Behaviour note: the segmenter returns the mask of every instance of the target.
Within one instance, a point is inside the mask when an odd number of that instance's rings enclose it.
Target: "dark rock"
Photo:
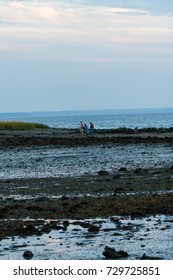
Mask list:
[[[160,230],[164,231],[168,228],[163,228],[165,227],[161,228]]]
[[[67,220],[63,221],[63,225],[64,227],[68,227],[69,226],[69,222],[70,221]]]
[[[115,228],[107,228],[103,229],[104,232],[108,232],[115,231]]]
[[[142,168],[136,168],[134,172],[136,174],[138,174],[142,172]]]
[[[43,226],[42,231],[44,233],[50,233],[51,229],[51,225],[47,224]]]
[[[110,182],[111,180],[112,179],[108,178],[104,180],[107,182]]]
[[[0,219],[3,219],[5,216],[3,212],[1,210],[0,212]]]
[[[37,230],[33,224],[27,224],[29,225],[17,228],[17,233],[20,235],[24,235],[26,236],[31,235],[41,235],[40,231],[38,229]]]
[[[35,226],[32,224],[30,224],[25,227],[27,228],[24,228],[25,230],[30,231],[35,231]]]
[[[88,232],[96,233],[99,232],[100,228],[97,226],[93,225],[88,228]]]
[[[48,200],[47,199],[47,197],[45,196],[41,196],[37,198],[35,198],[35,202],[40,202]],[[45,209],[43,208],[44,209],[39,209],[41,210]],[[42,208],[41,206],[40,208]]]
[[[81,242],[76,242],[76,245],[79,246],[83,246],[85,244]]]
[[[145,252],[140,259],[141,260],[161,260],[164,259],[159,257],[153,256],[147,256]]]
[[[102,254],[106,257],[104,258],[111,259],[117,259],[124,258],[128,257],[128,253],[122,250],[118,251],[117,251],[113,248],[108,247],[107,245],[104,249],[103,253]]]
[[[112,236],[121,236],[122,234],[117,232],[117,233],[112,234]]]
[[[117,187],[114,192],[114,194],[123,192],[124,189],[121,187]]]
[[[110,220],[115,223],[120,223],[120,218],[118,217],[111,217]]]
[[[56,228],[56,230],[63,230],[65,228],[62,226],[57,225]]]
[[[66,195],[62,195],[61,200],[68,200],[68,197]]]
[[[95,234],[88,234],[90,233],[86,234],[86,236],[85,237],[89,239],[91,238],[95,238]]]
[[[27,244],[24,244],[20,245],[13,245],[12,247],[13,249],[20,248],[24,248],[28,246]]]
[[[26,250],[23,254],[24,259],[30,260],[31,258],[32,260],[33,255],[32,251],[27,250],[27,252]]]
[[[126,171],[128,170],[124,167],[122,167],[118,170],[122,172],[122,171]]]
[[[121,174],[115,174],[114,176],[113,174],[113,179],[119,179],[121,176]]]
[[[105,170],[100,170],[99,172],[98,170],[98,175],[101,176],[105,176],[109,175],[109,172]]]
[[[81,230],[82,229],[75,228],[71,231],[77,232]]]
[[[56,229],[57,227],[57,221],[52,221],[54,220],[50,221],[50,228],[52,229]]]
[[[7,180],[4,181],[4,183],[11,183],[11,181],[7,179]]]

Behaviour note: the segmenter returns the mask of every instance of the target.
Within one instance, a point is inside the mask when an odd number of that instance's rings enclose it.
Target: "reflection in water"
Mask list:
[[[40,236],[33,236],[24,238],[18,237],[14,237],[2,240],[0,243],[1,248],[0,255],[0,259],[23,259],[23,252],[26,250],[31,250],[34,255],[33,259],[49,260],[58,259],[102,259],[104,258],[102,254],[105,246],[108,246],[114,248],[118,251],[123,250],[129,253],[128,259],[139,259],[144,254],[155,257],[167,259],[173,259],[173,253],[171,244],[173,233],[173,216],[157,215],[140,218],[131,219],[130,217],[120,216],[109,219],[92,219],[77,221],[69,220],[69,224],[64,232],[64,229],[53,230],[47,234],[44,234]],[[85,224],[96,225],[100,230],[96,233],[90,233]],[[63,226],[63,221],[56,221],[59,226]],[[52,221],[45,221],[46,224]]]
[[[137,168],[150,168],[167,167],[172,165],[172,157],[173,151],[171,146],[159,145],[144,145],[131,145],[123,146],[119,145],[99,146],[68,148],[55,148],[47,149],[46,147],[34,149],[30,148],[24,148],[21,150],[15,149],[9,152],[8,150],[1,151],[0,158],[0,178],[4,179],[17,178],[43,178],[48,177],[71,176],[79,176],[87,174],[97,174],[98,171],[103,169],[112,172],[116,172],[120,167],[124,166],[129,170]]]

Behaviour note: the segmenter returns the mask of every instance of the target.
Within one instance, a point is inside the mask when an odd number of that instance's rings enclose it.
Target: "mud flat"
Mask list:
[[[154,252],[154,257],[169,259],[173,258],[171,246],[171,239],[173,228],[173,168],[171,160],[172,146],[172,131],[165,131],[139,132],[135,134],[121,133],[124,140],[118,143],[117,140],[120,134],[110,132],[104,133],[98,132],[93,137],[87,138],[76,131],[70,130],[60,131],[50,130],[54,137],[50,136],[50,131],[22,132],[5,132],[0,134],[0,145],[3,164],[0,168],[1,173],[0,182],[0,259],[17,258],[22,258],[25,249],[35,250],[34,255],[36,259],[69,259],[104,258],[102,253],[105,246],[113,247],[129,251],[129,258],[140,258],[143,254],[150,255]],[[46,173],[41,169],[47,156],[46,166],[51,165],[58,169],[63,164],[63,169],[72,165],[78,162],[78,173],[63,174],[55,173]],[[79,146],[78,140],[83,141],[79,144],[93,149],[89,154],[82,148],[79,155],[70,154],[64,154],[56,160],[51,151],[55,155],[63,149],[73,148],[73,153]],[[30,161],[34,169],[42,170],[37,176],[29,176],[27,170],[31,171]],[[89,160],[89,164],[95,172],[79,172]],[[114,152],[116,160],[120,163],[110,168],[109,160]],[[137,162],[130,160],[136,150],[138,154],[142,144],[142,151]],[[95,153],[100,155],[97,159],[98,170],[93,164],[95,160],[90,156]],[[22,153],[26,159],[25,151],[29,151],[26,162],[23,162]],[[124,153],[123,160],[116,155]],[[41,252],[35,253],[42,245]],[[84,163],[80,158],[84,154]],[[133,140],[133,144],[129,141],[129,137]],[[63,163],[63,157],[68,161]],[[76,255],[76,245],[79,250]],[[68,166],[68,162],[71,157],[70,165]],[[24,164],[26,172],[22,169]],[[133,247],[128,247],[130,242]],[[47,154],[43,154],[47,148]],[[129,157],[127,163],[125,157]],[[160,241],[163,246],[159,247]],[[165,159],[166,150],[168,154]],[[155,241],[155,236],[159,237]],[[96,249],[91,250],[92,246]],[[149,148],[148,152],[144,151]]]

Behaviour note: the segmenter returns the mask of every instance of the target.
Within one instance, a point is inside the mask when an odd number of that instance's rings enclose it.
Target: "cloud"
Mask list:
[[[141,9],[116,8],[100,7],[76,7],[65,5],[54,5],[42,4],[39,5],[33,2],[29,6],[28,2],[20,2],[14,1],[6,5],[0,3],[0,12],[1,16],[0,29],[0,51],[16,51],[31,52],[41,50],[40,55],[44,53],[44,56],[49,56],[52,50],[54,57],[60,57],[66,59],[71,59],[71,57],[96,60],[100,58],[102,60],[126,56],[127,48],[130,55],[134,52],[135,47],[140,49],[142,54],[145,54],[145,49],[153,47],[164,55],[167,50],[166,46],[173,47],[173,18],[165,16],[155,16]]]
[[[109,13],[118,14],[141,14],[139,15],[143,14],[147,14],[149,12],[144,10],[139,9],[135,9],[121,8],[107,8],[106,7],[105,12]]]
[[[7,3],[7,6],[13,8],[20,9],[24,9],[25,7],[26,6],[22,3],[18,1],[11,1],[13,2],[9,1],[11,2]]]
[[[44,25],[49,23],[58,24],[66,19],[69,24],[75,20],[80,19],[84,16],[86,16],[89,14],[93,15],[93,12],[97,18],[97,13],[104,14],[102,13],[119,14],[143,14],[147,13],[146,11],[137,9],[117,8],[109,8],[93,6],[85,7],[76,6],[65,4],[64,1],[62,6],[60,3],[54,6],[50,4],[37,4],[21,2],[14,1],[7,4],[0,4],[0,8],[1,20],[9,18],[11,22],[19,23],[42,24]]]

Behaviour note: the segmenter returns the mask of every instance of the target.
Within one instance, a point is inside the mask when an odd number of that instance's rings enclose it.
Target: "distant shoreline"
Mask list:
[[[106,109],[92,109],[74,110],[70,110],[44,111],[28,111],[24,112],[20,111],[15,112],[0,112],[0,116],[5,115],[32,115],[30,114],[39,115],[61,115],[59,116],[66,115],[73,115],[94,114],[103,114],[122,113],[129,112],[127,113],[138,112],[152,112],[169,111],[173,111],[173,107],[156,107],[154,108],[124,108]]]

